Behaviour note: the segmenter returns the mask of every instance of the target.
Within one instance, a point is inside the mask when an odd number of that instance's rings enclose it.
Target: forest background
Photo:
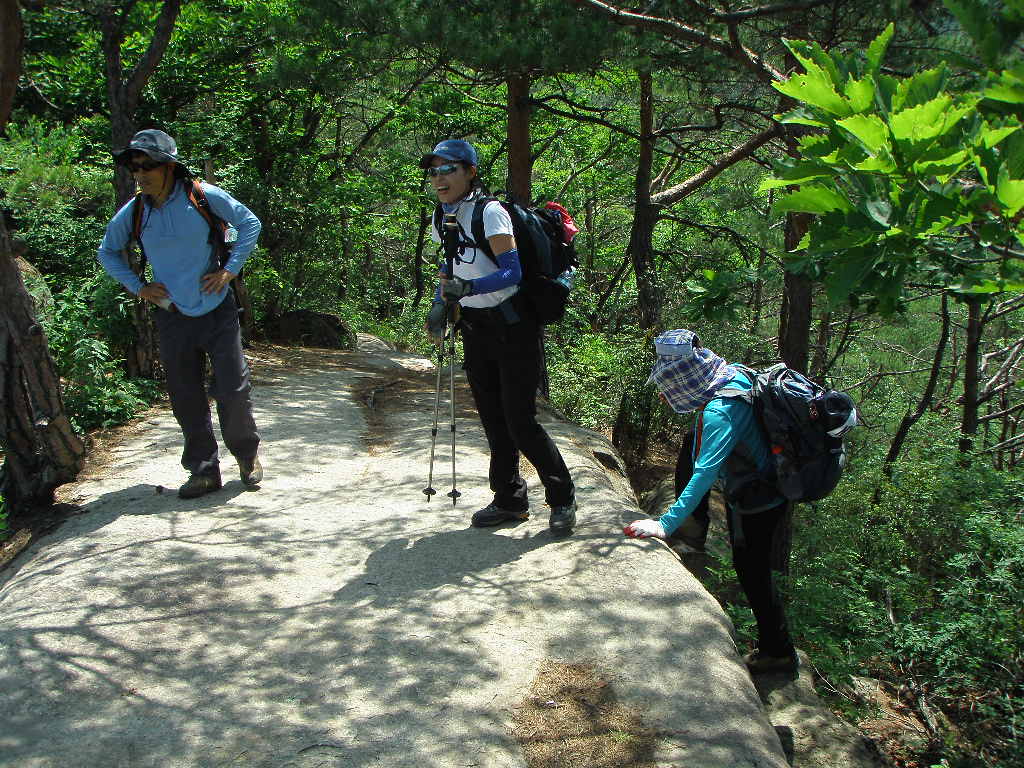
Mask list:
[[[1022,396],[1024,143],[1023,0],[809,0],[760,6],[691,0],[660,0],[634,10],[594,0],[389,0],[80,2],[0,0],[0,398],[4,455],[0,517],[35,514],[79,468],[88,431],[121,423],[161,396],[149,313],[100,271],[94,256],[108,218],[134,194],[132,179],[110,159],[138,128],[157,127],[172,133],[189,168],[246,202],[264,223],[259,246],[246,266],[249,339],[275,338],[304,318],[306,331],[371,332],[428,354],[421,326],[431,297],[437,254],[427,234],[433,203],[416,160],[442,138],[466,138],[479,147],[483,179],[524,199],[559,200],[577,216],[580,265],[567,318],[545,333],[551,401],[574,422],[610,433],[637,478],[657,454],[673,450],[689,421],[661,409],[645,382],[655,332],[687,326],[724,357],[758,366],[779,360],[855,397],[864,423],[850,438],[848,472],[832,497],[796,510],[788,588],[794,633],[842,709],[854,674],[882,679],[920,716],[930,735],[914,752],[893,755],[905,765],[1024,766],[1024,400]],[[753,631],[739,596],[725,602],[742,638]],[[734,578],[725,565],[712,575],[719,587]]]

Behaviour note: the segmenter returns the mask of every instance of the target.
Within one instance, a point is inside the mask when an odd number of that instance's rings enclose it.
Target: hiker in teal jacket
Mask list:
[[[751,672],[794,671],[797,665],[796,656],[786,623],[783,603],[770,565],[773,541],[788,519],[789,505],[770,482],[770,456],[751,404],[739,398],[715,396],[723,388],[749,390],[752,384],[747,375],[702,346],[694,332],[674,329],[654,340],[658,358],[648,382],[656,385],[667,404],[679,413],[698,411],[692,450],[693,472],[675,503],[656,520],[635,520],[625,528],[625,534],[638,538],[668,538],[687,522],[702,503],[716,480],[720,480],[725,490],[731,544],[736,572],[758,623],[758,647],[744,658]],[[706,534],[706,520],[696,525]]]

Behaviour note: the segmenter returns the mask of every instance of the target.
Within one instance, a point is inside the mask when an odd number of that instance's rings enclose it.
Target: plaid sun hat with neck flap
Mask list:
[[[717,390],[723,387],[738,373],[737,369],[708,349],[701,346],[699,338],[694,332],[684,329],[676,329],[664,333],[657,337],[654,342],[658,358],[646,383],[656,385],[668,404],[678,413],[686,413],[700,409],[710,401]]]

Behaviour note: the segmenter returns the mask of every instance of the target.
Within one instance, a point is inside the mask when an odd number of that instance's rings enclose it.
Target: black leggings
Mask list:
[[[519,454],[523,454],[535,468],[544,487],[546,504],[562,507],[574,501],[574,485],[562,456],[536,417],[536,399],[542,364],[538,330],[533,324],[511,332],[491,324],[479,313],[463,311],[470,327],[463,327],[464,366],[490,450],[489,480],[495,503],[503,509],[524,510],[528,505],[526,482],[519,473]]]
[[[727,514],[734,567],[757,623],[759,648],[768,655],[785,657],[794,651],[788,630],[783,601],[777,585],[776,571],[772,567],[773,548],[783,532],[779,526],[789,525],[788,502],[759,513],[743,515]],[[675,490],[678,498],[693,474],[693,444],[695,436],[692,430],[685,435],[677,460],[675,476]],[[692,514],[695,523],[706,533],[709,522],[709,494],[706,494]],[[742,527],[741,543],[737,546],[735,526],[736,519]]]

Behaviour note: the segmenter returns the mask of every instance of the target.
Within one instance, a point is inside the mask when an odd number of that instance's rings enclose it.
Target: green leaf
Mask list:
[[[846,301],[851,294],[857,293],[863,281],[873,270],[878,260],[880,252],[873,249],[853,249],[837,254],[830,264],[829,276],[825,280],[827,294],[831,303],[838,304]]]
[[[912,172],[920,176],[934,175],[941,181],[945,181],[962,168],[970,161],[971,155],[965,150],[951,152],[944,148],[937,151],[927,153],[914,162],[911,167]]]
[[[778,121],[784,124],[797,124],[824,128],[828,126],[828,123],[819,119],[809,110],[805,106],[800,106],[781,115],[775,116]]]
[[[929,141],[950,131],[962,118],[973,110],[973,104],[956,107],[952,106],[952,99],[947,93],[939,97],[925,103],[896,112],[889,117],[889,124],[893,137],[898,140],[914,143]]]
[[[880,66],[885,53],[894,33],[894,23],[890,22],[886,27],[872,42],[868,47],[866,54],[868,65],[871,72],[877,72]]]
[[[803,60],[807,73],[797,74],[782,82],[773,82],[772,85],[780,92],[798,101],[823,110],[830,114],[842,117],[848,116],[853,113],[849,102],[837,93],[832,80],[825,71],[809,60]]]
[[[871,156],[889,152],[889,128],[877,115],[855,115],[837,122],[836,124],[855,137]]]
[[[797,40],[784,40],[783,42],[802,66],[808,70],[814,68],[822,71],[834,85],[838,85],[842,79],[837,66],[835,58],[827,52],[823,50],[819,43],[811,41]]]
[[[819,214],[834,211],[849,211],[853,208],[846,199],[833,189],[817,184],[804,184],[800,189],[781,197],[773,206],[773,210],[778,213],[791,212],[803,212]]]
[[[866,77],[859,80],[849,80],[844,89],[844,93],[850,103],[851,107],[855,113],[863,112],[869,109],[874,102],[875,92],[875,83],[870,77]]]
[[[984,98],[996,101],[1013,104],[1024,104],[1024,80],[1014,72],[1007,70],[998,74],[988,87],[984,89],[983,94]]]
[[[909,78],[895,81],[897,91],[893,94],[891,107],[893,111],[917,106],[933,100],[942,93],[947,75],[945,64],[936,68],[920,72]]]
[[[885,200],[876,199],[865,202],[865,209],[872,220],[885,227],[889,226],[892,213],[892,206]]]
[[[1024,178],[1024,131],[1018,131],[1005,140],[1000,144],[999,151],[1004,159],[1004,165],[1007,169],[1008,173],[1011,178]]]
[[[961,210],[957,199],[935,195],[930,197],[919,210],[916,218],[915,225],[919,235],[927,236],[937,234],[951,227],[965,223],[971,219],[971,215],[965,215]]]
[[[890,173],[894,171],[896,167],[892,159],[888,157],[879,157],[869,156],[864,160],[851,166],[852,170],[862,171],[872,173],[878,172],[885,173]]]
[[[991,148],[998,144],[1004,139],[1016,132],[1020,129],[1020,125],[1015,125],[996,128],[991,128],[987,121],[984,121],[980,137],[986,148]]]
[[[798,184],[815,179],[832,177],[835,173],[832,169],[813,162],[788,162],[775,164],[773,176],[762,179],[757,191],[762,192],[772,189]]]
[[[1024,205],[1024,180],[1010,179],[1004,166],[1000,171],[999,177],[996,188],[996,196],[1003,205],[1005,214],[1009,217],[1013,217]]]

